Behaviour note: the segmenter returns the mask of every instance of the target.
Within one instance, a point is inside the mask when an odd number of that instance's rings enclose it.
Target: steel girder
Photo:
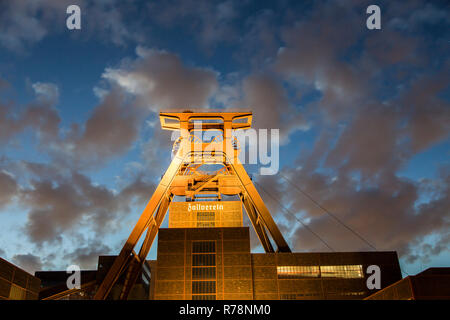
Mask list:
[[[220,161],[231,175],[235,176],[239,182],[239,196],[255,231],[266,252],[275,252],[269,236],[277,246],[277,252],[292,252],[278,228],[270,213],[242,164],[238,159],[231,134],[231,130],[248,129],[251,124],[251,112],[229,113],[181,113],[161,112],[160,118],[163,129],[174,130],[180,130],[182,139],[176,143],[180,145],[175,155],[122,249],[95,294],[94,299],[106,299],[112,288],[122,274],[125,275],[124,284],[121,290],[120,299],[127,299],[129,294],[139,275],[143,264],[156,236],[174,195],[170,190],[172,183],[177,175],[183,175],[183,171],[191,164],[206,163],[210,162],[216,164]],[[190,121],[191,118],[204,119],[211,119],[220,118],[224,121],[220,124],[209,124],[206,128],[220,129],[223,133],[222,150],[215,151],[213,155],[203,158],[204,153],[206,149],[204,143],[199,146],[189,139],[190,131],[195,128]],[[138,254],[135,253],[134,249],[145,230],[147,232]],[[249,118],[245,124],[237,124],[233,122],[235,118],[245,118]],[[203,188],[209,184],[214,179],[210,179],[195,192],[201,193]],[[168,119],[178,120],[177,124],[169,123]]]

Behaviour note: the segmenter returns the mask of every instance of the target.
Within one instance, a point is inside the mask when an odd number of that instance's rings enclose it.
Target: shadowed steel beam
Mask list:
[[[136,282],[149,251],[156,236],[159,228],[165,216],[170,203],[172,198],[171,196],[167,197],[166,195],[162,201],[155,216],[155,219],[152,219],[152,223],[148,226],[147,231],[145,238],[138,255],[133,259],[127,272],[124,285],[121,291],[120,298],[122,300],[126,300],[133,287]]]
[[[156,189],[134,228],[124,246],[111,267],[102,283],[99,287],[94,297],[97,300],[106,299],[110,291],[124,269],[125,265],[138,241],[148,225],[149,220],[153,218],[152,216],[158,206],[167,192],[173,179],[177,173],[183,160],[179,155],[181,151],[181,148],[173,159],[167,170]]]
[[[258,237],[266,253],[273,253],[274,251],[273,247],[266,233],[264,226],[259,223],[255,209],[251,203],[248,199],[242,195],[241,196],[241,200],[244,205],[246,211],[249,218]]]

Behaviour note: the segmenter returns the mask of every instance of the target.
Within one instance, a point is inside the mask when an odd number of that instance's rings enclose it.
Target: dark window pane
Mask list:
[[[216,291],[216,282],[214,281],[192,281],[192,294],[212,293],[215,293]]]
[[[196,241],[192,243],[192,252],[195,253],[215,253],[216,249],[215,248],[215,241]]]
[[[192,300],[216,300],[216,295],[204,294],[202,295],[192,295]]]
[[[216,257],[215,254],[194,254],[192,257],[192,266],[214,266],[216,265],[215,258]]]
[[[216,275],[215,273],[216,271],[215,267],[196,267],[192,268],[192,279],[198,280],[201,279],[215,279]]]

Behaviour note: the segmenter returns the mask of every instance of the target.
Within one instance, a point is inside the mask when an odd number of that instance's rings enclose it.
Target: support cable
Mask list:
[[[334,219],[361,240],[373,249],[373,250],[378,251],[377,248],[362,236],[350,227],[324,207],[310,196],[308,193],[301,189],[296,185],[289,179],[280,173],[279,174],[280,176],[287,181],[296,189],[310,200],[318,207]]]
[[[366,239],[361,235],[353,229],[347,225],[341,220],[336,216],[333,214],[322,205],[315,200],[305,191],[300,188],[289,179],[285,176],[283,174],[279,173],[279,175],[289,183],[296,189],[310,200],[318,207],[324,211],[326,213],[351,232],[357,237],[364,242],[374,250],[379,252],[379,250]],[[401,272],[407,274],[405,275],[410,276],[410,274],[400,266]]]
[[[262,187],[260,184],[255,181],[254,182],[255,184],[269,196],[280,205],[285,212],[286,212],[299,222],[303,227],[309,231],[315,236],[333,252],[335,252],[335,250],[323,239],[316,233],[306,224],[294,214],[289,210],[279,201]]]

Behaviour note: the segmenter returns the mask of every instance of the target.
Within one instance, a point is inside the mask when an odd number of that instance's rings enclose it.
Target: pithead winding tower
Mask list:
[[[180,135],[173,145],[173,157],[171,163],[163,176],[121,251],[96,292],[94,299],[105,299],[120,276],[124,275],[125,280],[120,295],[120,299],[126,299],[138,277],[144,262],[172,201],[175,196],[185,197],[185,201],[194,201],[193,204],[203,198],[221,200],[221,195],[235,196],[239,197],[262,245],[266,252],[292,252],[279,230],[263,201],[238,157],[240,150],[239,142],[233,134],[233,130],[245,130],[251,128],[252,112],[194,112],[190,111],[178,112],[160,112],[161,127],[166,130],[179,131]],[[213,165],[220,168],[212,172],[204,172],[199,168],[204,165]],[[138,242],[145,232],[145,237],[138,253],[134,250]],[[208,135],[214,138],[206,142],[203,137]],[[277,246],[275,251],[269,236]]]

